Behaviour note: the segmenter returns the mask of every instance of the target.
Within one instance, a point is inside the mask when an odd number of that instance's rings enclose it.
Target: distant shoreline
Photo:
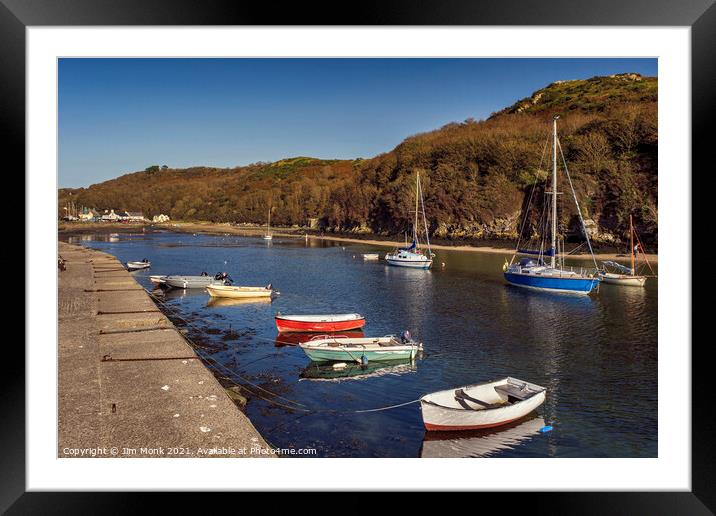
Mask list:
[[[171,222],[159,224],[97,223],[84,223],[60,224],[58,228],[59,233],[89,233],[101,230],[112,230],[118,232],[131,232],[142,230],[147,227],[185,233],[196,233],[220,235],[228,234],[257,237],[263,235],[265,228],[261,226],[238,226],[225,223],[193,222]],[[303,228],[277,228],[272,230],[273,236],[293,238],[304,238],[307,233],[309,239],[372,245],[392,248],[405,245],[403,241],[381,240],[373,238],[358,238],[345,236],[321,235],[314,232],[308,232]],[[500,247],[493,245],[448,245],[436,243],[430,244],[433,249],[440,250],[472,252],[511,255],[514,253],[514,242],[504,241],[505,247]],[[630,255],[614,252],[601,253],[597,252],[594,257],[599,261],[604,260],[621,260],[628,259]],[[587,254],[568,255],[570,259],[591,260],[591,256]],[[658,254],[647,254],[647,259],[653,264],[658,264]]]

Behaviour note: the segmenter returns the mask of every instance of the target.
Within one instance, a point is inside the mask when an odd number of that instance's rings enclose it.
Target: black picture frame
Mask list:
[[[209,25],[426,25],[687,26],[691,27],[692,117],[692,170],[711,171],[708,124],[716,106],[716,7],[713,0],[689,0],[676,2],[667,0],[556,0],[546,3],[527,0],[477,0],[367,1],[344,5],[342,9],[328,10],[317,4],[313,8],[299,1],[285,4],[219,0],[203,2],[195,0],[0,0],[0,105],[3,157],[19,171],[25,168],[25,30],[27,26]],[[710,396],[707,349],[707,343],[675,342],[669,345],[692,346],[692,492],[591,493],[535,493],[513,496],[516,503],[529,505],[531,512],[594,514],[600,513],[709,514],[716,510],[716,447],[712,438],[715,433],[713,402]],[[101,512],[124,512],[143,507],[143,502],[127,494],[111,493],[25,493],[25,353],[22,347],[8,341],[2,362],[3,390],[0,402],[2,452],[0,456],[0,510],[12,513]],[[688,171],[684,171],[684,180],[692,180]]]

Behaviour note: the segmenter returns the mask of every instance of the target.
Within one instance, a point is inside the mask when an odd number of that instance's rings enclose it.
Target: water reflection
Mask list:
[[[283,333],[279,332],[276,337],[275,342],[275,347],[290,346],[295,346],[321,336],[315,333],[287,332]],[[346,331],[330,334],[328,335],[354,338],[362,338],[366,336],[363,331],[360,330],[356,331]]]
[[[343,380],[360,379],[364,380],[368,378],[387,375],[400,375],[415,372],[417,368],[417,360],[409,361],[397,364],[394,361],[389,364],[372,362],[366,365],[345,362],[341,363],[331,364],[312,362],[300,373],[299,378],[305,380],[339,381]]]
[[[245,305],[252,305],[261,304],[270,305],[272,302],[272,298],[247,298],[243,299],[239,298],[227,298],[209,297],[206,306],[215,308],[220,307],[225,307]]]
[[[181,300],[189,297],[208,296],[207,290],[203,288],[185,289],[165,288],[157,287],[151,292],[155,295],[165,300]]]
[[[241,284],[264,285],[270,281],[282,294],[271,302],[236,305],[210,304],[205,290],[166,292],[172,309],[191,322],[190,335],[208,354],[229,370],[260,383],[270,391],[311,407],[358,410],[402,403],[431,392],[508,376],[529,380],[547,388],[547,399],[540,411],[544,420],[560,429],[537,439],[526,439],[513,449],[501,448],[498,454],[513,456],[653,457],[657,455],[657,340],[658,282],[651,278],[644,289],[607,288],[605,284],[592,296],[561,296],[507,286],[501,273],[505,255],[440,250],[438,260],[447,264],[427,271],[386,266],[384,261],[369,263],[358,258],[362,252],[374,251],[376,246],[287,238],[268,247],[258,238],[148,232],[145,236],[129,238],[123,232],[118,243],[83,235],[82,244],[112,253],[123,262],[147,256],[153,268],[133,275],[145,288],[152,288],[148,275],[226,271]],[[315,447],[320,456],[363,457],[418,457],[423,441],[436,442],[437,436],[427,436],[415,404],[388,411],[354,415],[342,412],[340,417],[312,415],[294,423],[290,413],[257,397],[246,405],[246,413],[265,438],[278,446]],[[377,375],[350,363],[343,372],[313,368],[296,344],[313,334],[277,335],[274,317],[276,313],[360,313],[366,317],[365,336],[395,335],[406,329],[426,346],[419,367],[391,370],[376,361]],[[334,381],[310,381],[310,376],[334,376]],[[335,382],[341,375],[365,381]]]
[[[422,445],[420,456],[424,458],[452,458],[489,457],[499,453],[514,449],[518,446],[539,435],[539,430],[546,425],[544,419],[533,415],[531,418],[493,429],[478,431],[454,432],[426,432]]]

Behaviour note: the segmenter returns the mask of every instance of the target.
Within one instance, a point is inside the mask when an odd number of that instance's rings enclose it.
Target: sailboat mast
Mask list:
[[[415,207],[415,211],[414,234],[414,239],[417,246],[418,222],[418,206],[420,191],[420,181],[419,172],[416,172],[416,186]]]
[[[630,213],[630,239],[631,261],[631,275],[634,276],[635,274],[635,266],[634,243],[634,235],[632,215]]]
[[[556,263],[556,248],[557,226],[557,120],[560,116],[556,115],[553,120],[553,167],[552,190],[552,233],[551,248],[552,252],[551,261],[551,267],[555,269]]]

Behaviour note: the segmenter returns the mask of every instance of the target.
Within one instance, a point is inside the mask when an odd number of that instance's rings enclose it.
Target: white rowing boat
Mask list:
[[[424,426],[429,431],[473,430],[500,426],[518,420],[533,411],[545,401],[546,389],[538,385],[508,377],[500,380],[431,393],[420,398],[420,402]]]
[[[206,287],[207,290],[212,297],[226,298],[257,298],[264,297],[268,298],[272,296],[274,292],[270,284],[265,287],[242,286],[220,285],[210,285]]]
[[[160,285],[165,284],[166,280],[166,276],[164,275],[150,275],[149,278],[152,283],[156,285]]]
[[[134,271],[150,268],[151,262],[146,259],[139,261],[133,261],[127,262],[127,270],[131,272]]]
[[[381,258],[380,257],[379,253],[363,253],[362,256],[363,260],[378,260]]]

